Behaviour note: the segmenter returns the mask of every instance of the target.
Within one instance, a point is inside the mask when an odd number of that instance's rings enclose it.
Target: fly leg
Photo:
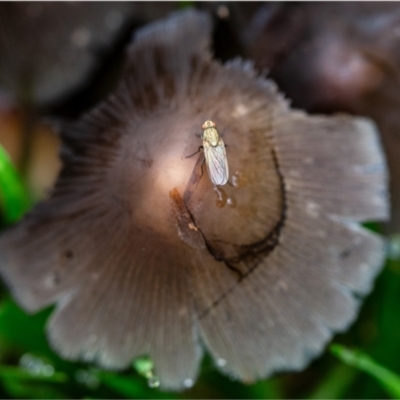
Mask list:
[[[203,146],[199,146],[198,150],[192,154],[184,157],[186,158],[190,158],[195,155],[198,154],[202,149],[203,151]]]

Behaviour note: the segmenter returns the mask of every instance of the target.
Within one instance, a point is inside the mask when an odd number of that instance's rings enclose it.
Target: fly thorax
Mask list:
[[[208,128],[204,130],[203,139],[210,143],[213,147],[217,146],[219,140],[219,136],[218,131],[214,128]]]

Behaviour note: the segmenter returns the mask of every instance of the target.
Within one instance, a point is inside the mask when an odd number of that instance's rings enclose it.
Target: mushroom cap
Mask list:
[[[78,121],[61,125],[63,168],[51,196],[33,209],[30,214],[0,237],[0,271],[22,307],[32,312],[56,302],[47,330],[52,344],[66,358],[94,361],[106,368],[126,368],[135,356],[150,355],[163,389],[180,390],[194,383],[204,347],[210,352],[220,370],[246,382],[270,375],[273,371],[300,369],[319,353],[335,332],[345,330],[356,316],[361,296],[368,293],[384,259],[384,240],[358,225],[361,221],[388,218],[386,167],[374,125],[368,120],[343,116],[332,117],[314,116],[291,110],[274,83],[257,74],[250,63],[238,59],[223,65],[211,59],[209,49],[211,26],[208,15],[188,9],[141,29],[128,51],[128,64],[120,85],[108,99]],[[187,157],[201,144],[196,134],[207,117],[216,123],[227,148],[232,183],[216,190],[203,173],[202,158]]]
[[[400,164],[398,160],[400,156],[400,120],[398,110],[400,106],[400,45],[398,31],[400,20],[400,5],[395,2],[340,2],[336,3],[322,2],[320,3],[298,3],[293,5],[269,3],[260,8],[247,29],[246,43],[248,56],[254,59],[258,68],[269,68],[271,75],[288,97],[293,100],[293,105],[311,112],[348,112],[369,117],[377,123],[386,155],[390,174],[390,193],[392,208],[391,217],[385,231],[400,232]]]
[[[0,85],[18,98],[42,106],[54,105],[54,102],[62,100],[89,82],[96,72],[100,63],[110,54],[112,49],[127,29],[127,25],[144,19],[157,18],[174,6],[160,4],[150,10],[145,3],[122,2],[74,3],[75,2],[57,3],[36,2],[34,3],[0,3]]]

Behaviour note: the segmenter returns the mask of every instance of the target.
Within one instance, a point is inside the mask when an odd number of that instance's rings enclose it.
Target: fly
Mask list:
[[[210,120],[206,120],[202,126],[203,132],[201,135],[203,142],[203,147],[205,159],[209,176],[214,185],[224,185],[228,182],[229,174],[228,164],[226,154],[225,145],[216,128],[216,124]]]

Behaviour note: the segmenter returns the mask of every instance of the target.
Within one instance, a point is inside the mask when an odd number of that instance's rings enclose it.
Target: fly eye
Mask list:
[[[212,128],[210,127],[215,128],[216,126],[216,125],[213,121],[209,120],[208,120],[203,123],[202,128],[203,130],[207,128]]]

